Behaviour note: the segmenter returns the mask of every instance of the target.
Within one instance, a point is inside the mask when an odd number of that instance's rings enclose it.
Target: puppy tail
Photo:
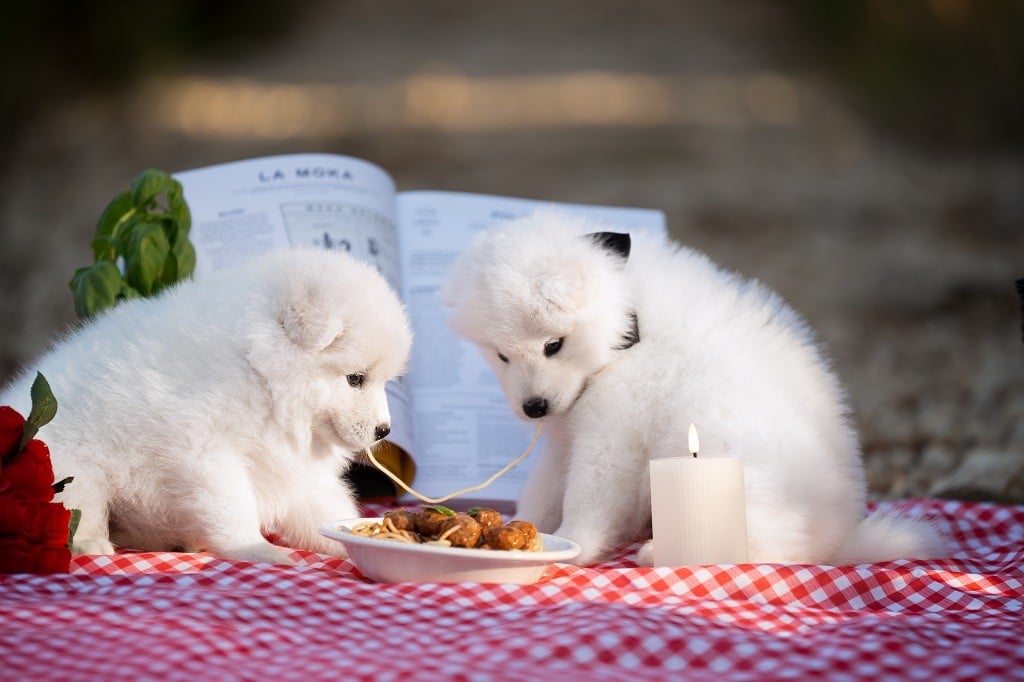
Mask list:
[[[947,555],[944,539],[937,529],[925,520],[902,517],[890,512],[876,512],[859,522],[846,538],[834,559],[834,565],[849,565],[889,561],[899,559],[921,559],[938,558]]]

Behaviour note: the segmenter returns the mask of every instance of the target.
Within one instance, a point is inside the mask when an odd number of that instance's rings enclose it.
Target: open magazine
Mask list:
[[[407,306],[415,339],[407,377],[389,384],[388,397],[392,421],[388,442],[400,449],[387,465],[423,494],[434,498],[483,481],[527,448],[535,427],[512,416],[495,377],[475,348],[450,332],[439,292],[448,268],[477,231],[501,221],[516,218],[550,202],[452,192],[418,191],[397,192],[392,178],[378,166],[352,157],[323,154],[298,154],[253,159],[177,173],[192,214],[191,238],[197,253],[196,274],[232,267],[269,250],[300,246],[340,249],[375,265]],[[576,212],[619,230],[665,230],[664,214],[656,210],[556,204],[564,210]],[[542,443],[529,458],[473,497],[498,502],[514,502]]]

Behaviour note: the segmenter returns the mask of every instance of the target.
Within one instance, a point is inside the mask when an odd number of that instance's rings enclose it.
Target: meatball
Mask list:
[[[384,519],[389,520],[397,530],[403,531],[416,532],[416,521],[417,513],[408,509],[400,509],[385,513]]]
[[[474,507],[468,510],[468,514],[474,518],[480,525],[484,533],[493,528],[500,527],[504,522],[500,513],[493,509],[482,507]]]
[[[526,537],[528,543],[537,537],[538,531],[535,525],[531,522],[523,520],[513,520],[508,523],[509,526],[519,529]]]
[[[482,532],[480,524],[468,514],[459,513],[452,517],[448,517],[441,525],[439,536],[444,538],[454,547],[464,547],[471,548],[476,547],[480,540]]]
[[[415,523],[417,532],[429,538],[435,538],[440,534],[442,524],[449,519],[455,516],[454,511],[436,504],[435,506],[425,507],[417,513]]]
[[[508,525],[518,529],[523,533],[526,539],[524,549],[531,550],[541,550],[543,540],[539,536],[537,527],[531,522],[523,520],[511,520]]]
[[[508,525],[504,525],[499,527],[490,529],[484,534],[483,543],[491,549],[498,550],[519,550],[526,547],[527,541],[526,536],[521,529]]]

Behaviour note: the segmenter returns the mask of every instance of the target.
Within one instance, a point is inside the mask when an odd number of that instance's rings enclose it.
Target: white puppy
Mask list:
[[[547,211],[479,234],[456,263],[442,292],[455,331],[476,344],[497,374],[513,412],[525,419],[545,418],[547,446],[521,493],[516,514],[536,522],[541,530],[576,540],[583,548],[579,563],[599,561],[612,549],[650,531],[649,460],[685,453],[689,423],[698,425],[703,453],[737,456],[744,462],[750,561],[763,562],[852,563],[941,554],[942,540],[924,523],[875,516],[864,519],[866,489],[859,447],[840,385],[801,318],[772,291],[719,269],[703,255],[648,234],[594,233],[596,227],[567,214]],[[640,563],[651,563],[651,543],[637,556]]]
[[[278,252],[235,270],[220,272],[175,286],[154,299],[129,299],[68,335],[0,396],[0,401],[27,412],[30,384],[37,370],[47,377],[58,403],[57,417],[38,434],[50,448],[56,478],[75,477],[56,499],[83,512],[73,548],[80,553],[113,553],[112,543],[146,550],[206,550],[227,558],[286,564],[288,557],[265,539],[260,530],[276,532],[286,546],[343,555],[341,545],[318,535],[319,523],[357,515],[352,493],[339,478],[352,456],[388,433],[390,420],[383,386],[404,369],[412,338],[404,308],[374,268],[336,252],[298,250]]]

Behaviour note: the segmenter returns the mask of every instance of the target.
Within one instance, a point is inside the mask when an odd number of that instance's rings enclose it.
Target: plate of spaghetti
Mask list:
[[[403,509],[390,512],[383,517],[340,520],[322,525],[319,530],[323,536],[342,542],[352,562],[363,575],[376,582],[460,582],[530,584],[540,579],[549,565],[570,560],[579,555],[581,548],[571,540],[537,532],[531,523],[513,520],[506,523],[495,510],[474,508],[465,513],[457,513],[435,504],[420,510]]]

